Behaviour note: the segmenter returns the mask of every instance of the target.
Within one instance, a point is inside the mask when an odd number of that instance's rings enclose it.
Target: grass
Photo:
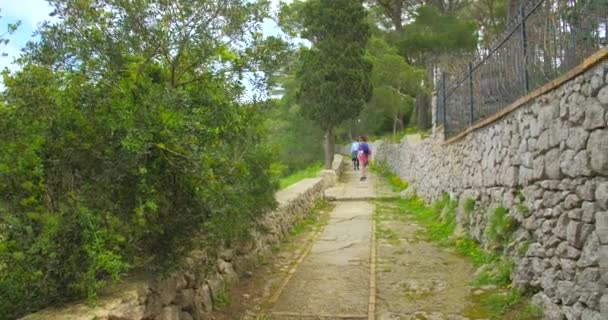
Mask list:
[[[456,228],[455,211],[458,202],[452,200],[446,195],[438,202],[431,206],[427,206],[421,198],[415,197],[408,199],[401,199],[397,200],[397,205],[401,211],[411,215],[422,225],[426,228],[426,235],[429,240],[446,244]]]
[[[467,237],[456,239],[451,243],[451,245],[457,253],[465,257],[476,267],[480,267],[487,264],[491,263],[497,259],[497,254],[488,252],[484,250],[481,247],[478,242],[474,240]]]
[[[307,178],[312,178],[316,177],[323,168],[323,164],[319,163],[316,163],[304,169],[295,172],[285,177],[280,180],[280,189],[283,189],[300,181]]]
[[[510,239],[511,236],[517,227],[517,221],[513,217],[509,215],[509,211],[503,207],[497,207],[491,214],[488,225],[485,231],[487,238],[491,240],[493,244],[499,248],[504,247]]]
[[[456,226],[455,211],[459,202],[445,195],[432,205],[428,205],[418,197],[403,199],[391,200],[391,204],[397,205],[399,214],[406,214],[412,216],[419,224],[425,228],[424,235],[427,239],[440,245],[451,249],[469,260],[475,267],[479,268],[478,275],[471,281],[471,285],[477,287],[489,285],[497,286],[496,290],[485,294],[478,300],[481,309],[493,319],[533,320],[542,318],[542,310],[538,307],[529,303],[529,295],[511,288],[511,273],[514,267],[512,260],[497,251],[485,251],[476,240],[466,237],[456,237],[454,233]],[[485,234],[494,242],[504,245],[511,237],[512,232],[517,228],[517,222],[509,214],[508,210],[500,206],[492,211]],[[465,199],[464,210],[467,215],[473,214],[476,208],[476,203],[474,199]],[[377,170],[390,182],[392,174],[380,166]],[[385,235],[390,241],[390,235],[382,230],[378,230],[380,236]]]
[[[465,201],[464,205],[464,209],[466,214],[469,215],[474,212],[475,207],[476,203],[475,199],[471,198],[467,198]]]
[[[541,319],[543,315],[542,309],[539,307],[528,302],[528,297],[517,289],[504,292],[496,292],[482,298],[481,303],[487,310],[491,319],[502,319],[525,320]]]
[[[430,129],[426,130],[422,130],[415,127],[408,127],[401,131],[397,131],[394,136],[392,132],[389,132],[378,135],[373,135],[370,137],[370,141],[383,140],[383,141],[397,143],[401,141],[406,135],[410,135],[419,134],[423,139],[428,137],[432,134]]]
[[[330,212],[335,205],[327,201],[323,200],[320,200],[315,203],[310,213],[306,216],[298,223],[291,227],[288,231],[290,236],[296,236],[305,232],[312,231],[321,226],[327,221],[327,217],[326,213]]]
[[[513,263],[510,259],[502,257],[504,258],[494,258],[494,260],[486,264],[481,270],[481,271],[471,283],[471,285],[476,286],[494,285],[503,288],[509,287],[511,283],[510,276],[513,269]]]
[[[398,176],[392,172],[386,163],[382,162],[378,162],[376,163],[371,163],[370,167],[372,171],[377,173],[386,179],[389,184],[394,192],[398,192],[407,189],[409,185],[407,181],[403,180]]]
[[[491,319],[510,319],[529,320],[542,318],[542,310],[528,302],[528,297],[520,292],[511,288],[511,273],[514,267],[513,262],[508,258],[496,252],[489,252],[484,250],[477,241],[466,237],[453,238],[455,227],[454,211],[457,205],[456,201],[451,200],[445,195],[441,200],[430,206],[425,204],[420,198],[403,199],[397,200],[398,207],[405,213],[413,216],[426,229],[425,234],[428,239],[441,245],[450,248],[470,261],[475,267],[480,268],[479,274],[471,281],[471,285],[477,287],[491,285],[497,286],[500,290],[489,294],[480,301],[481,306]],[[493,226],[498,235],[505,236],[512,228],[512,222],[508,219],[506,210],[500,209],[494,211]],[[465,203],[465,210],[470,206]]]
[[[230,303],[230,298],[229,293],[228,295],[225,289],[221,291],[217,294],[217,295],[213,300],[213,305],[216,310],[221,310],[228,306]]]
[[[398,234],[393,230],[389,228],[384,228],[379,225],[376,228],[376,235],[379,239],[383,239],[385,240],[392,245],[397,245],[401,242],[400,241]]]

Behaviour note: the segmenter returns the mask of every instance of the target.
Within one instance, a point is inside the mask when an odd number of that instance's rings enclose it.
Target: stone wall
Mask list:
[[[60,308],[49,309],[24,317],[23,320],[138,320],[142,319],[157,320],[188,320],[209,319],[208,314],[213,310],[214,304],[227,291],[227,287],[252,270],[261,256],[270,256],[272,247],[288,234],[288,229],[310,212],[314,203],[322,197],[325,189],[335,184],[343,169],[342,155],[336,155],[332,169],[322,171],[318,178],[306,179],[276,193],[276,198],[278,205],[277,209],[261,218],[256,229],[251,231],[251,240],[239,244],[232,248],[221,249],[217,257],[210,258],[204,247],[192,252],[177,272],[166,277],[155,279],[130,279],[121,284],[113,286],[95,302],[95,308],[81,302]]]
[[[384,160],[401,178],[406,179],[419,195],[429,201],[437,200],[444,192],[458,198],[460,202],[457,218],[459,229],[487,246],[488,242],[484,232],[493,207],[504,206],[518,222],[518,228],[513,236],[514,242],[505,250],[513,257],[516,267],[512,281],[517,287],[531,287],[540,290],[533,300],[544,308],[546,319],[608,319],[608,183],[608,62],[604,59],[569,81],[532,100],[499,119],[470,133],[460,140],[445,144],[438,134],[419,143],[411,143],[407,137],[398,145],[375,142],[373,148],[377,159]],[[476,200],[474,214],[465,214],[464,203],[469,198]],[[508,249],[518,245],[524,248],[520,254]]]

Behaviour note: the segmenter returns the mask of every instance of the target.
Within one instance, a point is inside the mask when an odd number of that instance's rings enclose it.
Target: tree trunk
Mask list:
[[[507,24],[519,18],[521,5],[522,5],[522,1],[520,0],[510,0],[508,1],[507,10]]]
[[[325,169],[331,169],[334,157],[335,141],[334,132],[333,128],[330,128],[326,130],[325,137],[324,149],[325,157]]]
[[[418,129],[422,129],[422,130],[430,128],[431,124],[429,112],[430,108],[430,97],[427,93],[423,92],[419,92],[416,97],[416,101],[415,103],[417,119],[417,125]]]
[[[402,19],[403,11],[403,2],[401,1],[395,1],[392,13],[391,14],[391,19],[393,23],[398,34],[400,34],[403,28],[403,17]]]
[[[396,136],[397,129],[397,125],[398,117],[396,113],[393,117],[393,140],[395,140]]]

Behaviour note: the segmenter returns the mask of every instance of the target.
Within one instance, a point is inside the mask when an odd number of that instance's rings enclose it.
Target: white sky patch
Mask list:
[[[44,21],[52,21],[56,19],[49,16],[53,9],[45,0],[0,0],[0,16],[3,16],[0,20],[0,34],[6,32],[8,23],[15,23],[21,20],[21,24],[15,33],[7,37],[10,41],[6,46],[0,46],[0,51],[9,55],[5,57],[0,57],[0,70],[7,68],[12,71],[16,71],[17,67],[13,62],[15,58],[19,57],[22,48],[24,48],[28,41],[35,40],[34,33],[40,23]],[[3,87],[0,78],[0,91]]]

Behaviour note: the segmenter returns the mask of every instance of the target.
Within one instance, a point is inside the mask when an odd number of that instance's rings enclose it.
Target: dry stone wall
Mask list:
[[[260,257],[270,255],[272,247],[288,234],[288,229],[310,212],[315,202],[323,197],[323,191],[336,183],[343,169],[343,159],[341,155],[336,155],[332,169],[322,171],[318,178],[306,179],[278,192],[276,198],[278,205],[276,210],[267,214],[258,221],[258,227],[251,231],[251,240],[239,244],[232,248],[221,249],[218,255],[211,258],[204,247],[192,252],[178,271],[166,277],[154,279],[132,279],[113,287],[97,301],[95,308],[83,303],[71,305],[56,309],[49,309],[24,317],[23,320],[138,320],[142,319],[153,320],[198,320],[209,319],[209,314],[216,304],[221,304],[228,287],[253,269]]]
[[[406,137],[399,145],[376,142],[373,147],[377,159],[383,160],[402,178],[407,180],[420,196],[430,201],[436,200],[445,192],[460,200],[457,218],[460,229],[487,246],[488,242],[485,232],[491,207],[503,206],[518,223],[518,228],[512,236],[513,242],[506,248],[517,265],[512,279],[515,286],[535,288],[540,291],[533,300],[544,308],[546,319],[608,319],[608,175],[608,61],[603,61],[561,86],[536,98],[493,123],[470,133],[462,139],[448,144],[442,144],[443,138],[437,135],[413,145]],[[468,198],[476,200],[475,211],[468,215],[463,208]],[[524,248],[520,254],[509,248]]]

